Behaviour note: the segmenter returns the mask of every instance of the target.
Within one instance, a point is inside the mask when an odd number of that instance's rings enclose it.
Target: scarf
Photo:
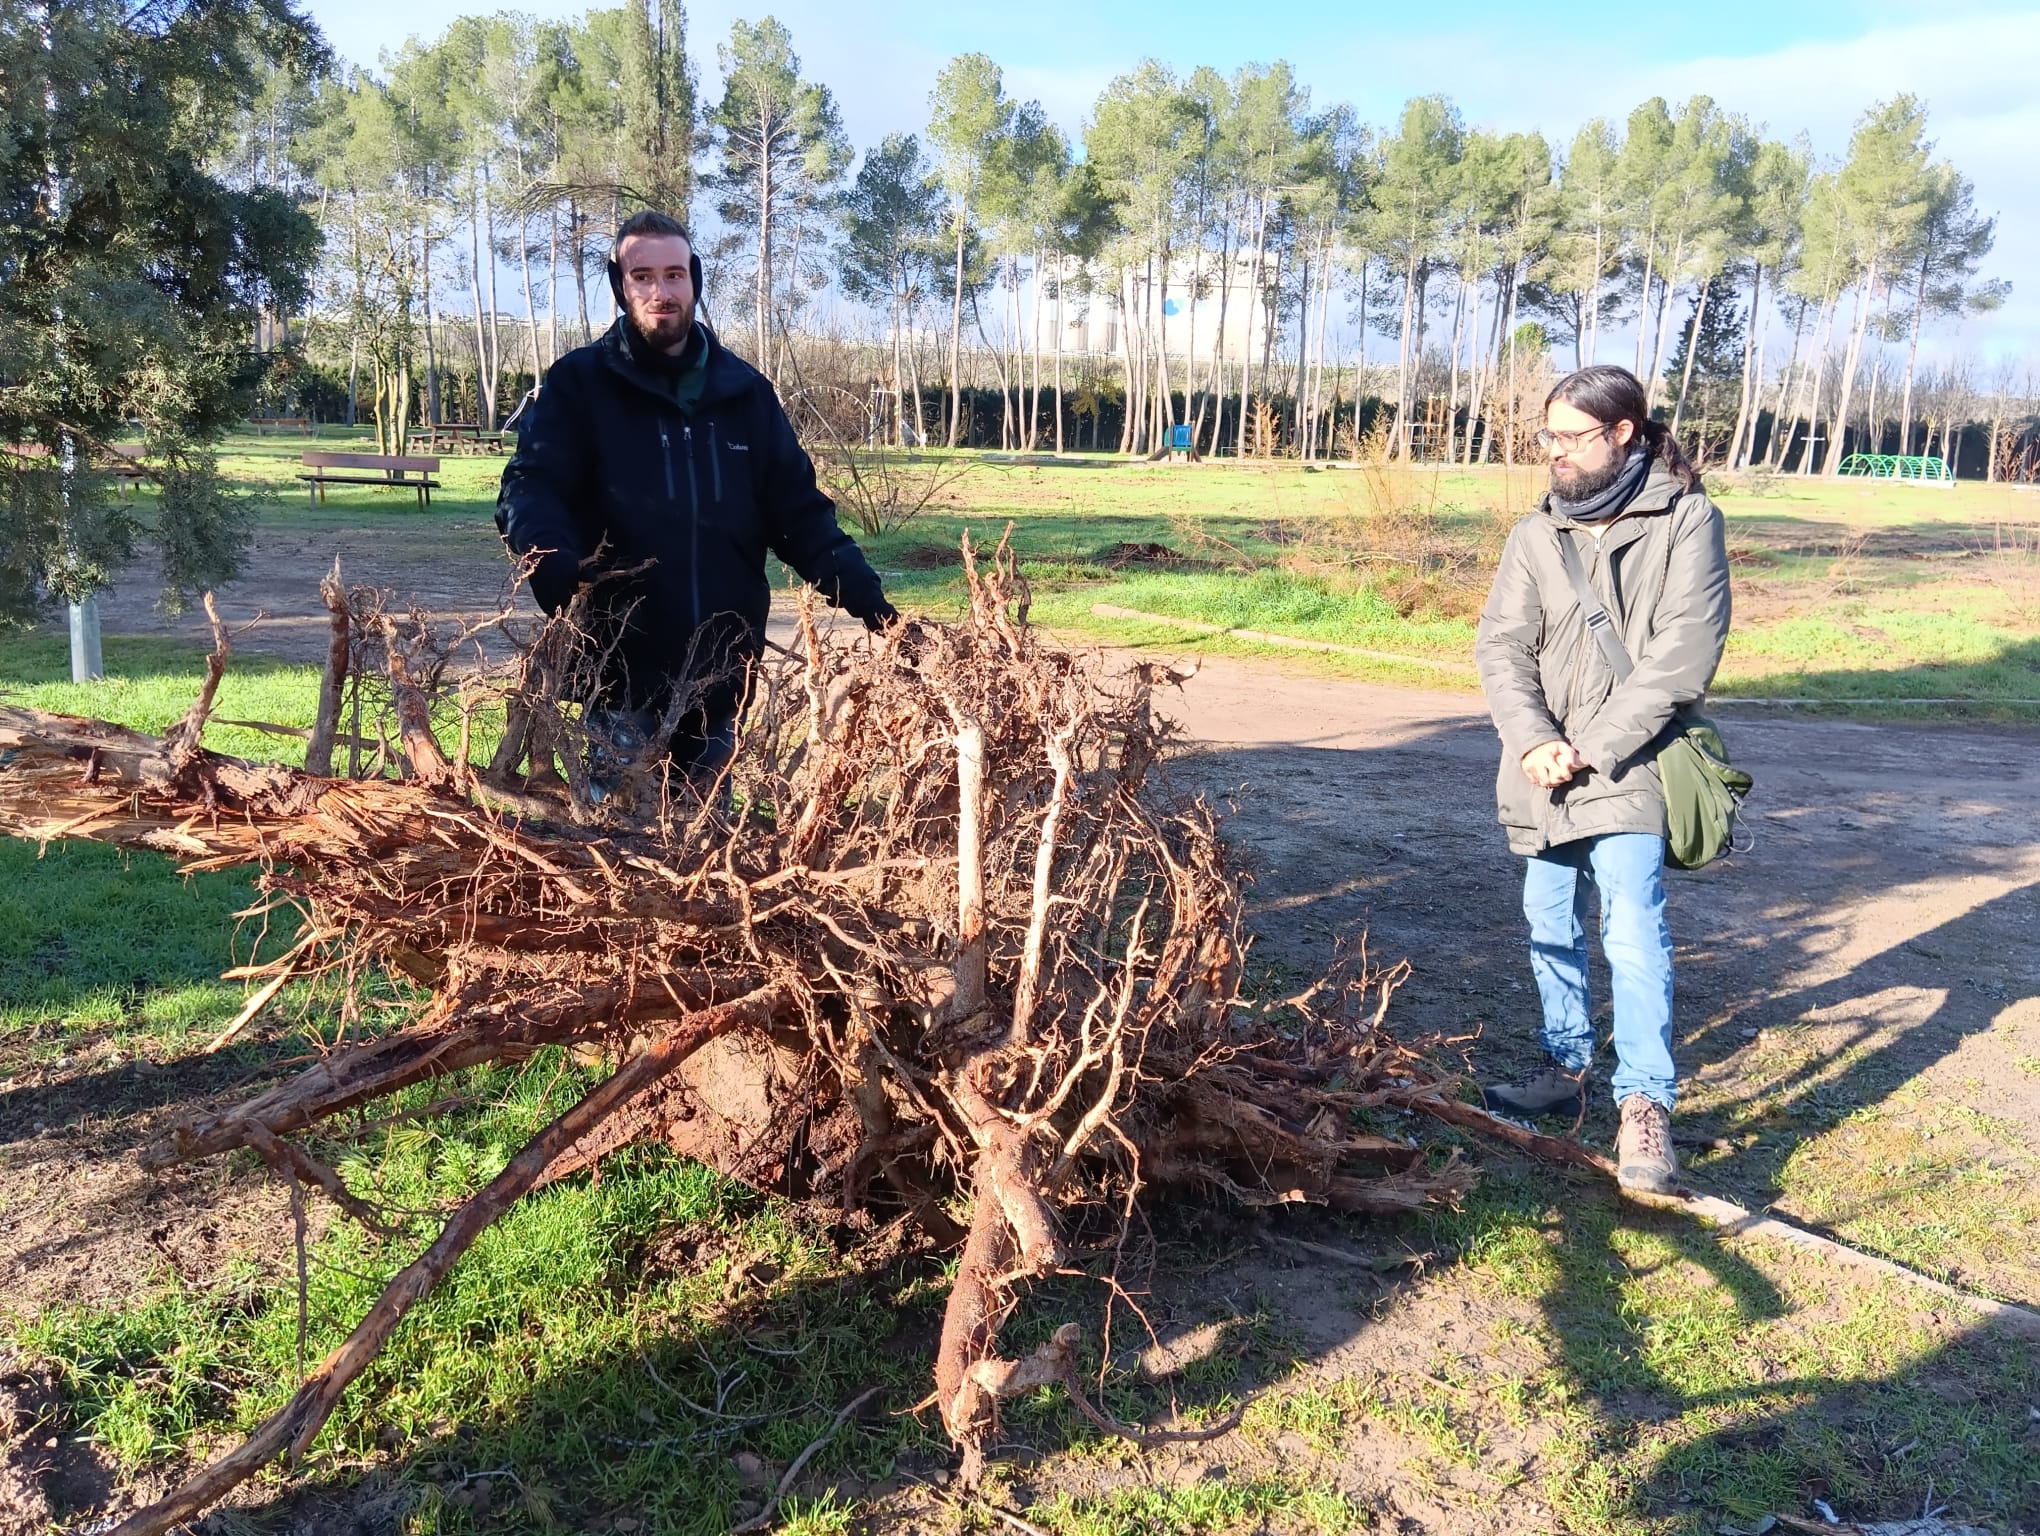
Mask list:
[[[630,359],[640,370],[654,377],[684,411],[691,415],[700,398],[705,384],[708,347],[705,333],[698,321],[692,328],[679,354],[670,354],[651,345],[625,314],[620,319]]]
[[[1651,459],[1643,447],[1639,446],[1632,449],[1615,479],[1601,490],[1577,502],[1567,500],[1555,490],[1550,493],[1549,506],[1556,512],[1575,522],[1590,525],[1608,521],[1622,512],[1641,489],[1648,475]]]

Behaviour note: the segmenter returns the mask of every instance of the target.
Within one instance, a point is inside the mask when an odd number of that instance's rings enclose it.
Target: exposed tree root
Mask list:
[[[1002,1398],[1057,1383],[1100,1428],[1146,1443],[1157,1433],[1110,1420],[1079,1389],[1075,1324],[1027,1359],[1002,1359],[998,1336],[1026,1281],[1064,1267],[1072,1219],[1125,1223],[1148,1185],[1181,1185],[1252,1205],[1306,1202],[1357,1211],[1404,1211],[1461,1196],[1472,1169],[1361,1124],[1362,1111],[1407,1111],[1486,1131],[1500,1124],[1458,1100],[1457,1081],[1385,1035],[1381,1020],[1402,974],[1354,962],[1275,1013],[1240,1005],[1240,894],[1206,806],[1171,795],[1151,771],[1168,735],[1151,713],[1151,677],[1042,645],[1024,625],[1026,594],[1004,549],[982,567],[965,546],[969,615],[845,646],[827,643],[804,608],[800,651],[755,668],[735,759],[708,785],[678,783],[651,741],[590,735],[599,719],[581,710],[602,659],[569,619],[521,636],[515,663],[450,684],[452,659],[476,634],[390,613],[381,595],[322,584],[335,631],[310,744],[325,757],[344,739],[354,777],[327,777],[205,753],[198,741],[227,652],[223,631],[201,700],[163,742],[103,723],[0,709],[0,830],[34,840],[81,836],[170,852],[195,869],[259,862],[266,894],[306,922],[282,958],[240,971],[252,981],[387,966],[430,990],[415,1016],[380,1034],[352,1027],[304,1072],[225,1113],[188,1121],[143,1156],[156,1169],[244,1146],[378,1232],[395,1226],[312,1150],[324,1122],[411,1085],[563,1045],[600,1052],[617,1070],[525,1146],[442,1230],[281,1413],[166,1499],[121,1525],[123,1536],[169,1531],[281,1454],[300,1455],[404,1315],[514,1199],[636,1140],[662,1141],[757,1186],[914,1219],[941,1243],[963,1242],[934,1369],[941,1418],[975,1476]],[[475,720],[499,708],[508,732],[484,771],[469,769]],[[1580,1161],[1575,1146],[1501,1128],[1530,1150]],[[689,706],[683,690],[653,741]]]

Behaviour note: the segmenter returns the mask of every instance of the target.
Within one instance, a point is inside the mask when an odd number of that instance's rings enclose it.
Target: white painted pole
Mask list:
[[[95,596],[87,596],[83,601],[69,605],[69,626],[72,679],[74,683],[102,680],[104,676],[99,613]]]

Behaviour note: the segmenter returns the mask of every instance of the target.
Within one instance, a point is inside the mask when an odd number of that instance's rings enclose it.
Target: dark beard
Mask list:
[[[1599,471],[1575,471],[1563,477],[1555,467],[1550,473],[1552,491],[1563,500],[1574,503],[1583,502],[1605,490],[1621,476],[1626,466],[1627,455],[1615,458]]]
[[[645,342],[654,350],[667,351],[687,339],[691,329],[692,315],[675,311],[670,313],[632,316],[632,322]]]

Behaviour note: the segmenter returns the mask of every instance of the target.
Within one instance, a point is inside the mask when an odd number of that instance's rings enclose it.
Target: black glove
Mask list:
[[[862,620],[868,632],[877,633],[890,628],[900,621],[900,614],[892,604],[881,597],[877,607],[862,616]]]

